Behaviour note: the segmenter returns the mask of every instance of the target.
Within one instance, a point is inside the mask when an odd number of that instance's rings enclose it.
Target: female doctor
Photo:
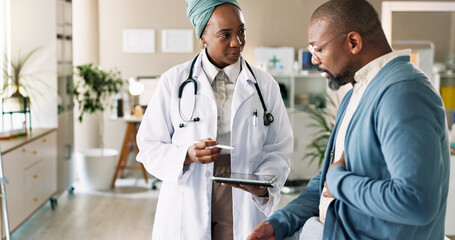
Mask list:
[[[187,0],[187,15],[196,29],[196,34],[204,48],[198,56],[187,62],[172,68],[162,75],[157,89],[146,111],[137,135],[137,142],[140,151],[137,158],[150,173],[162,181],[153,230],[153,239],[232,239],[245,240],[254,227],[269,216],[279,201],[280,191],[288,175],[290,167],[289,159],[293,149],[293,140],[291,126],[280,93],[278,85],[270,75],[256,68],[251,68],[241,56],[245,41],[245,22],[241,11],[236,0]],[[223,172],[236,172],[253,174],[276,175],[278,179],[271,188],[253,186],[212,183],[211,176]],[[218,144],[229,145],[234,149],[206,148]]]

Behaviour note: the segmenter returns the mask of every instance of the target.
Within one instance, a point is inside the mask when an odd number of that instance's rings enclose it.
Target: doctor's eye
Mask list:
[[[243,29],[238,32],[241,34],[245,34],[246,30],[247,29]]]
[[[229,33],[225,33],[223,34],[222,34],[218,37],[223,38],[229,38],[230,34]]]

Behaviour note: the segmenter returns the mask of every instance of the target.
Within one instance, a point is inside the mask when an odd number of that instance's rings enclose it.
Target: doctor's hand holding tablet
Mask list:
[[[221,145],[216,141],[209,138],[207,139],[203,139],[199,141],[195,142],[189,147],[185,161],[183,165],[187,165],[193,162],[201,164],[206,164],[211,163],[216,161],[220,154],[222,149],[234,150],[232,146]],[[222,185],[225,186],[235,187],[251,193],[259,197],[268,197],[268,191],[267,186],[252,185],[251,183],[245,182],[242,183],[222,182]]]
[[[223,183],[222,183],[223,186],[227,186],[239,188],[250,193],[255,195],[259,197],[268,197],[268,191],[267,187],[263,186],[259,186],[244,184]]]

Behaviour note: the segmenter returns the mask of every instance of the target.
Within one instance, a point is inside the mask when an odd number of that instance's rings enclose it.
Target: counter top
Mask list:
[[[133,122],[140,123],[142,121],[142,117],[137,117],[129,115],[127,115],[123,117],[114,117],[110,118],[111,120],[116,121],[129,122]]]
[[[2,155],[22,146],[25,144],[49,133],[57,130],[57,128],[40,128],[38,129],[32,129],[27,135],[27,136],[16,137],[6,140],[0,140],[0,147],[1,153]]]

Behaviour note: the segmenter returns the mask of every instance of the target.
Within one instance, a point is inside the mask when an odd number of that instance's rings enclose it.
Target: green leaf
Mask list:
[[[327,108],[321,108],[307,106],[301,110],[308,114],[311,120],[311,122],[306,126],[315,130],[312,141],[306,146],[307,150],[306,154],[301,158],[309,160],[309,165],[316,160],[318,160],[318,167],[321,167],[323,161],[325,156],[325,153],[331,133],[333,129],[334,125],[335,116],[329,112]],[[326,95],[326,99],[328,99],[331,106],[335,106],[335,104],[330,97]]]
[[[76,65],[76,78],[75,78],[73,94],[75,99],[78,103],[81,111],[79,118],[80,121],[82,121],[84,113],[93,114],[99,111],[102,112],[106,109],[112,107],[113,101],[110,100],[116,93],[120,92],[125,81],[120,77],[121,73],[118,71],[111,70],[105,71],[92,64]]]

